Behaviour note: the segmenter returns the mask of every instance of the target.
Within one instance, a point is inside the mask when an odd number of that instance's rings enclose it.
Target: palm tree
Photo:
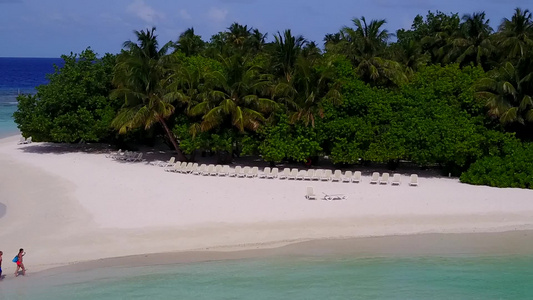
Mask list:
[[[173,99],[164,98],[166,92],[161,83],[167,73],[167,67],[168,57],[165,53],[172,44],[169,42],[159,49],[156,35],[154,35],[155,27],[148,31],[135,31],[139,44],[129,41],[124,43],[125,50],[117,57],[113,81],[116,88],[110,95],[115,98],[124,99],[125,103],[111,124],[122,134],[133,129],[141,127],[148,129],[157,122],[162,126],[175,149],[180,160],[186,159],[179,147],[175,137],[168,127],[166,121],[174,112]]]
[[[313,61],[318,59],[320,58],[322,54],[321,50],[318,46],[313,40],[312,42],[308,42],[302,49],[302,56],[308,59]]]
[[[388,31],[380,28],[387,22],[384,20],[372,20],[368,25],[365,18],[361,16],[360,20],[356,18],[352,20],[356,28],[345,27],[341,30],[342,38],[340,45],[340,51],[350,59],[355,67],[358,74],[364,81],[377,83],[381,81],[389,80],[396,84],[405,80],[405,76],[401,70],[400,66],[397,62],[384,58],[383,56],[389,36]]]
[[[253,30],[246,25],[244,25],[244,26],[237,23],[232,23],[228,28],[228,43],[233,46],[237,49],[242,50],[244,50],[249,38],[252,36],[251,30]]]
[[[499,119],[504,124],[518,123],[523,125],[527,122],[533,122],[533,66],[532,68],[533,59],[523,59],[516,68],[511,62],[505,63],[502,67],[489,73],[489,77],[481,79],[476,86],[478,91],[478,95],[485,99],[490,115]]]
[[[334,105],[340,103],[341,97],[339,85],[334,82],[335,74],[335,70],[330,60],[323,63],[319,67],[311,61],[303,57],[299,57],[295,65],[296,71],[290,82],[286,83],[282,82],[277,85],[276,90],[282,101],[285,101],[290,109],[289,116],[292,123],[302,121],[307,127],[310,123],[314,128],[316,117],[324,118],[324,110],[323,106],[325,102],[332,102]]]
[[[453,46],[452,42],[454,36],[460,29],[460,17],[456,14],[447,15],[438,11],[435,14],[430,11],[426,17],[426,22],[422,24],[420,19],[415,19],[422,33],[415,35],[421,37],[421,42],[424,52],[430,54],[430,60],[432,64],[442,64],[446,63],[446,55],[452,50]]]
[[[253,29],[252,33],[250,37],[250,45],[252,49],[256,52],[262,51],[266,43],[266,39],[268,34],[264,33],[266,34],[261,33],[258,29]]]
[[[427,64],[429,60],[429,55],[424,53],[419,42],[414,40],[415,39],[411,39],[401,42],[403,43],[397,43],[391,46],[389,50],[391,53],[393,58],[400,63],[405,69],[405,73],[410,76],[414,74],[417,71],[423,66]]]
[[[180,34],[178,41],[174,44],[175,49],[183,53],[187,56],[191,56],[199,54],[204,48],[205,43],[200,36],[196,35],[192,27]]]
[[[158,59],[165,55],[170,47],[172,46],[172,42],[167,42],[164,46],[158,49],[158,44],[157,37],[155,34],[156,27],[152,27],[150,31],[149,29],[138,31],[133,31],[137,38],[137,43],[130,40],[123,43],[123,48],[126,48],[128,51],[141,58],[145,58]]]
[[[224,70],[223,72],[216,71],[206,75],[209,86],[209,92],[203,95],[199,103],[192,106],[189,110],[190,116],[202,116],[201,122],[197,128],[204,132],[217,128],[235,128],[240,132],[244,132],[246,129],[254,131],[258,129],[261,123],[266,120],[265,114],[274,110],[277,106],[276,102],[263,96],[269,92],[271,83],[268,77],[261,73],[259,69],[255,66],[250,64],[247,58],[240,55],[235,55],[228,58],[220,57]]]
[[[477,66],[483,66],[486,71],[488,68],[488,59],[494,50],[494,49],[489,38],[492,31],[492,29],[489,25],[489,20],[485,18],[485,12],[469,14],[463,16],[463,22],[452,43],[454,48],[446,56],[448,61],[460,63],[462,65],[467,65],[471,63]]]
[[[527,9],[523,10],[517,7],[511,20],[504,18],[499,28],[497,35],[497,40],[498,44],[505,52],[507,57],[513,59],[514,62],[525,55],[528,51],[532,51],[533,47],[533,22],[531,13]]]
[[[284,77],[287,82],[290,82],[294,71],[294,66],[298,57],[302,53],[302,49],[307,43],[303,36],[300,35],[296,36],[292,36],[290,28],[284,31],[283,36],[279,31],[276,36],[274,44],[275,48],[273,56],[274,56],[274,67],[280,75]]]
[[[334,45],[340,43],[341,41],[342,36],[340,32],[333,34],[326,34],[323,40],[326,48],[330,45]]]

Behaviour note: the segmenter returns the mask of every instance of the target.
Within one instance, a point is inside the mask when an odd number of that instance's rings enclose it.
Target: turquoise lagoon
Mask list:
[[[449,256],[389,257],[287,257],[217,261],[199,263],[133,267],[111,267],[76,272],[49,274],[44,273],[9,279],[0,282],[0,299],[7,299],[169,299],[456,299],[533,299],[533,256],[485,256],[455,255]]]

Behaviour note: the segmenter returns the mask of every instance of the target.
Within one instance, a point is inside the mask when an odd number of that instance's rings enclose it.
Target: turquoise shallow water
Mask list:
[[[0,103],[0,138],[4,137],[18,133],[18,129],[12,117],[13,113],[17,110],[17,108],[16,104],[4,104]]]
[[[533,256],[463,256],[459,257],[443,257],[331,258],[292,258],[260,259],[127,268],[108,268],[72,273],[11,279],[0,282],[0,299],[34,299],[38,300],[53,299],[533,299]]]

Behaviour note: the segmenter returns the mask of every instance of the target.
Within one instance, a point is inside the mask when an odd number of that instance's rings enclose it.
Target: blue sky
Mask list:
[[[0,0],[0,57],[55,57],[72,52],[78,53],[89,46],[98,53],[118,53],[124,40],[134,39],[133,31],[156,26],[161,45],[170,40],[176,40],[180,33],[192,26],[207,41],[212,34],[225,30],[234,21],[269,33],[269,39],[276,32],[289,28],[296,34],[301,34],[309,40],[321,42],[326,33],[335,33],[343,26],[352,24],[351,19],[364,16],[368,19],[387,19],[386,28],[393,33],[400,28],[409,28],[416,14],[426,15],[428,10],[459,13],[460,14],[485,11],[495,29],[503,17],[511,17],[515,8],[533,9],[530,0],[375,0],[371,1],[349,0],[208,0],[182,1],[144,0]]]

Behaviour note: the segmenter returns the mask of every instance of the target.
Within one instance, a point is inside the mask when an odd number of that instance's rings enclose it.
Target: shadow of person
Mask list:
[[[0,217],[1,219],[4,215],[5,216],[7,209],[6,205],[5,205],[2,203],[0,203]]]

